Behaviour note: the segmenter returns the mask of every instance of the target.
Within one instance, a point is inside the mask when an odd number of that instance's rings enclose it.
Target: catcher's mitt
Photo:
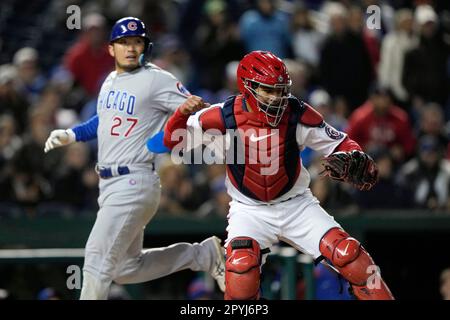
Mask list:
[[[370,190],[376,183],[378,179],[378,170],[375,162],[370,156],[363,152],[355,150],[350,152],[336,152],[325,158],[323,164],[325,168],[322,172],[322,176],[327,176],[335,180],[347,182],[353,185],[360,190]]]

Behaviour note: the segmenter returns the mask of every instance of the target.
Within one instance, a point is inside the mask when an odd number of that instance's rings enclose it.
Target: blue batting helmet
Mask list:
[[[141,60],[144,60],[146,55],[149,55],[153,44],[150,42],[150,38],[147,31],[144,23],[140,19],[133,17],[125,17],[118,20],[114,25],[111,32],[109,42],[111,43],[121,38],[128,37],[136,36],[144,38],[145,42],[145,46],[144,55]]]

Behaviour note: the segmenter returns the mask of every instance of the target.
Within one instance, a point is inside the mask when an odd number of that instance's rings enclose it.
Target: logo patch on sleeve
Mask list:
[[[326,133],[331,139],[338,140],[342,139],[344,136],[342,132],[338,131],[327,124],[325,126],[325,131]]]
[[[177,82],[177,85],[176,83],[177,88],[181,93],[185,95],[189,96],[192,94],[187,90],[186,86],[185,88],[181,82]]]

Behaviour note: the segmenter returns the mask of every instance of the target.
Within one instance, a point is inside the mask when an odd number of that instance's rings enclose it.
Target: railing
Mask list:
[[[90,218],[83,217],[66,219],[57,217],[32,219],[25,218],[11,219],[0,219],[0,248],[22,247],[27,248],[77,248],[84,247],[95,219],[95,212]],[[353,236],[363,242],[368,231],[425,231],[450,231],[450,213],[432,213],[421,211],[398,211],[375,211],[349,217],[336,217],[337,221]],[[226,220],[222,218],[215,218],[201,219],[189,216],[177,217],[169,217],[160,212],[155,219],[150,222],[146,229],[146,235],[154,236],[187,235],[191,236],[207,234],[225,235]]]
[[[94,217],[66,219],[62,218],[16,219],[0,219],[0,264],[11,264],[52,262],[71,262],[82,266],[83,254],[83,249],[94,221]],[[390,211],[378,212],[374,211],[351,217],[336,217],[336,219],[350,234],[364,243],[366,236],[372,232],[441,232],[450,233],[450,213],[432,213],[420,211]],[[314,282],[312,258],[306,255],[300,254],[292,248],[275,246],[272,251],[270,260],[279,262],[282,268],[279,295],[281,299],[296,299],[296,278],[298,273],[302,272],[306,285],[305,299],[314,299]],[[156,237],[179,237],[201,238],[206,234],[210,235],[215,234],[225,238],[226,220],[218,218],[201,219],[190,217],[165,217],[161,214],[146,227],[146,236]],[[136,293],[140,291],[134,287]]]

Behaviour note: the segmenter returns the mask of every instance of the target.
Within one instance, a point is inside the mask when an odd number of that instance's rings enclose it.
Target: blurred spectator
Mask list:
[[[158,172],[161,182],[161,198],[159,208],[160,211],[166,213],[170,215],[179,215],[185,212],[177,196],[178,190],[179,185],[184,177],[185,173],[185,168],[181,165],[176,165],[172,163],[168,158],[161,163]]]
[[[417,45],[417,40],[413,33],[413,14],[411,10],[407,9],[402,9],[396,12],[396,29],[392,32],[386,35],[382,42],[381,53],[381,58],[379,68],[379,80],[380,84],[388,88],[393,92],[395,99],[404,105],[408,99],[408,94],[402,82],[402,78],[405,54],[415,46]]]
[[[292,82],[291,91],[292,94],[299,98],[303,98],[308,95],[310,76],[310,71],[308,67],[304,63],[291,59],[285,59],[284,61],[289,73]]]
[[[435,102],[443,105],[447,102],[448,94],[450,91],[449,82],[447,74],[447,65],[449,54],[449,49],[438,29],[438,17],[433,8],[428,5],[421,5],[416,8],[415,15],[415,19],[420,37],[420,41],[418,47],[406,53],[402,79],[404,85],[412,99],[419,98],[425,101]]]
[[[22,145],[22,140],[17,134],[15,122],[13,117],[9,115],[0,116],[0,167],[1,169],[4,165],[6,163],[12,159],[17,151]]]
[[[188,75],[189,69],[189,57],[188,53],[184,50],[181,43],[176,35],[168,34],[159,39],[155,49],[158,53],[157,58],[151,61],[156,65],[165,70],[171,73],[182,83],[186,83]]]
[[[43,159],[44,155],[42,151],[46,140],[50,131],[47,115],[43,110],[39,109],[35,109],[29,116],[29,128],[28,132],[24,135],[24,149],[31,145],[36,152],[30,152],[30,159],[40,163],[43,164]],[[43,168],[40,164],[36,167],[32,167],[30,172],[43,172]],[[54,169],[54,163],[46,163],[45,168],[47,172]],[[49,159],[48,155],[45,155],[46,159]],[[27,164],[31,165],[31,161]],[[36,159],[42,157],[42,159]]]
[[[56,126],[58,125],[57,120],[57,114],[62,104],[62,98],[60,94],[55,87],[47,86],[40,96],[36,103],[32,107],[32,112],[38,113],[44,118],[48,125]]]
[[[347,121],[344,115],[335,111],[335,107],[337,104],[333,105],[331,99],[329,95],[325,90],[321,89],[315,89],[310,95],[308,100],[309,104],[321,114],[326,122],[338,130],[343,131],[347,126]],[[317,155],[315,151],[308,147],[306,147],[301,153],[302,162],[305,167],[309,167],[311,163]]]
[[[344,115],[335,111],[335,105],[332,104],[331,98],[325,90],[321,89],[315,89],[311,94],[309,98],[309,102],[311,106],[317,110],[323,117],[326,122],[338,130],[343,131],[347,126],[347,121]]]
[[[350,108],[346,99],[342,96],[338,96],[333,99],[333,101],[334,111],[337,117],[340,118],[345,119],[345,121],[348,125],[348,119],[350,112]]]
[[[345,216],[353,215],[358,212],[358,208],[352,198],[350,193],[351,189],[350,185],[343,184],[330,179],[323,178],[319,175],[323,171],[323,167],[321,163],[321,157],[316,155],[312,160],[311,164],[308,168],[311,178],[311,191],[320,202],[322,207],[326,209],[333,209],[334,215]]]
[[[47,82],[47,80],[41,73],[39,69],[39,55],[36,49],[28,47],[24,47],[16,52],[13,58],[13,62],[17,70],[16,86],[19,93],[24,95],[30,103],[35,102],[44,88]]]
[[[12,160],[22,145],[22,139],[16,134],[15,123],[11,115],[0,116],[0,191],[0,202],[7,203],[13,199],[12,172]]]
[[[57,152],[45,156],[43,152],[44,145],[50,131],[46,115],[37,108],[30,116],[30,128],[24,138],[24,144],[17,152],[12,162],[13,164],[14,176],[13,184],[14,200],[20,204],[24,204],[34,210],[34,206],[39,202],[49,196],[50,190],[50,186],[47,179],[58,165],[61,153]]]
[[[98,94],[101,84],[113,67],[114,62],[108,51],[108,44],[106,36],[106,20],[102,15],[95,13],[91,13],[82,19],[83,25],[82,24],[83,33],[79,39],[66,53],[64,59],[64,65],[72,74],[75,81],[81,85],[88,95],[93,97]]]
[[[450,268],[447,268],[443,270],[440,275],[440,293],[442,297],[443,300],[450,300]]]
[[[414,153],[415,140],[407,113],[400,108],[393,104],[389,90],[380,86],[374,88],[369,100],[353,112],[349,119],[349,124],[347,131],[350,137],[360,144],[363,149],[369,152],[385,148],[389,149],[396,165]]]
[[[53,186],[54,190],[52,200],[53,202],[77,212],[85,208],[87,204],[91,205],[90,209],[94,210],[93,204],[96,205],[96,199],[98,196],[97,184],[98,178],[89,162],[89,155],[87,145],[77,143],[70,146],[65,150],[64,158],[60,167],[55,170]]]
[[[82,8],[81,7],[82,12],[101,12],[105,16],[115,21],[123,17],[130,16],[138,16],[144,12],[144,6],[146,2],[153,2],[155,1],[129,0],[124,1],[122,0],[97,0],[91,1],[84,2]],[[141,20],[146,21],[145,18]],[[76,0],[81,1],[83,0]],[[159,12],[155,13],[158,14]]]
[[[213,180],[210,184],[210,200],[206,201],[203,205],[201,205],[197,211],[196,215],[203,218],[206,217],[214,216],[226,219],[227,215],[228,215],[230,206],[229,205],[231,199],[227,192],[225,182],[225,176],[221,176]]]
[[[433,103],[429,103],[423,107],[420,111],[419,124],[419,130],[418,137],[426,135],[431,135],[437,138],[443,149],[445,153],[445,157],[450,159],[450,149],[448,133],[446,131],[444,119],[444,114],[442,108],[438,105]]]
[[[230,61],[226,66],[226,78],[225,87],[221,90],[218,93],[217,101],[216,99],[214,102],[225,101],[229,96],[238,94],[237,81],[236,82],[237,74],[237,69],[239,62],[237,61]]]
[[[141,3],[141,8],[135,11],[131,16],[141,17],[149,31],[152,39],[158,39],[174,30],[179,21],[179,6],[183,4],[177,0],[167,0],[163,1],[157,0],[134,0]],[[129,1],[121,1],[128,7]],[[120,12],[119,18],[124,16],[122,12]],[[105,0],[109,3],[111,1]]]
[[[293,48],[295,56],[297,59],[313,67],[317,67],[319,63],[320,51],[320,47],[324,39],[324,35],[317,31],[312,21],[310,10],[302,6],[296,7],[296,9],[292,18],[293,38]]]
[[[273,0],[256,0],[256,8],[245,12],[241,17],[240,22],[240,32],[241,38],[244,44],[246,53],[257,50],[264,50],[272,52],[280,58],[288,58],[292,56],[291,35],[289,25],[289,19],[277,7],[277,1]]]
[[[17,126],[17,131],[19,134],[23,132],[27,125],[27,116],[28,112],[29,104],[25,98],[16,90],[14,86],[14,82],[17,77],[17,70],[14,66],[10,65],[2,65],[0,68],[0,114],[9,114],[13,116]]]
[[[177,165],[173,163],[169,157],[162,161],[158,171],[160,177],[162,189],[161,199],[159,207],[161,212],[162,212],[174,215],[181,215],[188,211],[197,209],[202,202],[206,200],[204,192],[195,187],[193,183],[193,179],[189,177],[187,167],[184,165]]]
[[[436,137],[426,135],[419,140],[418,147],[418,155],[413,159],[407,162],[401,169],[399,176],[399,184],[408,190],[409,194],[413,195],[413,205],[417,208],[432,210],[450,210],[450,162],[443,158],[443,149]]]
[[[214,92],[219,91],[225,85],[225,68],[227,63],[234,60],[238,60],[242,58],[243,48],[239,39],[237,26],[231,22],[228,14],[226,1],[218,0],[207,0],[203,8],[205,15],[204,22],[200,24],[194,36],[194,44],[192,53],[198,78],[199,87]]]
[[[357,6],[352,6],[349,11],[349,27],[350,31],[362,38],[370,58],[372,69],[373,74],[377,74],[378,65],[380,58],[380,44],[378,39],[372,30],[368,29],[365,22],[365,16],[361,8]]]
[[[65,97],[62,99],[60,107],[66,109],[74,110],[78,113],[83,107],[86,103],[89,98],[86,94],[85,90],[80,86],[74,85],[75,83],[72,73],[65,68],[63,64],[60,64],[53,69],[48,86],[56,90],[61,97]],[[97,97],[95,97],[96,102]]]
[[[343,96],[348,102],[351,109],[352,110],[362,104],[367,97],[368,88],[372,78],[372,68],[369,55],[361,35],[349,31],[348,24],[348,12],[342,5],[335,3],[329,10],[331,30],[331,34],[326,39],[321,52],[320,65],[320,70],[321,84],[333,98],[336,96]]]
[[[383,209],[406,208],[410,205],[410,194],[406,192],[405,188],[402,187],[397,184],[392,157],[387,149],[381,149],[371,153],[371,155],[377,164],[379,173],[379,179],[376,185],[369,192],[363,191],[354,191],[356,203],[358,204],[360,208],[364,210],[377,209]]]
[[[206,101],[211,104],[218,103],[225,101],[228,97],[232,95],[236,95],[238,92],[236,77],[237,69],[238,65],[238,61],[231,61],[226,65],[225,76],[225,86],[221,89],[215,93],[209,90],[201,89],[196,93],[200,96]]]

